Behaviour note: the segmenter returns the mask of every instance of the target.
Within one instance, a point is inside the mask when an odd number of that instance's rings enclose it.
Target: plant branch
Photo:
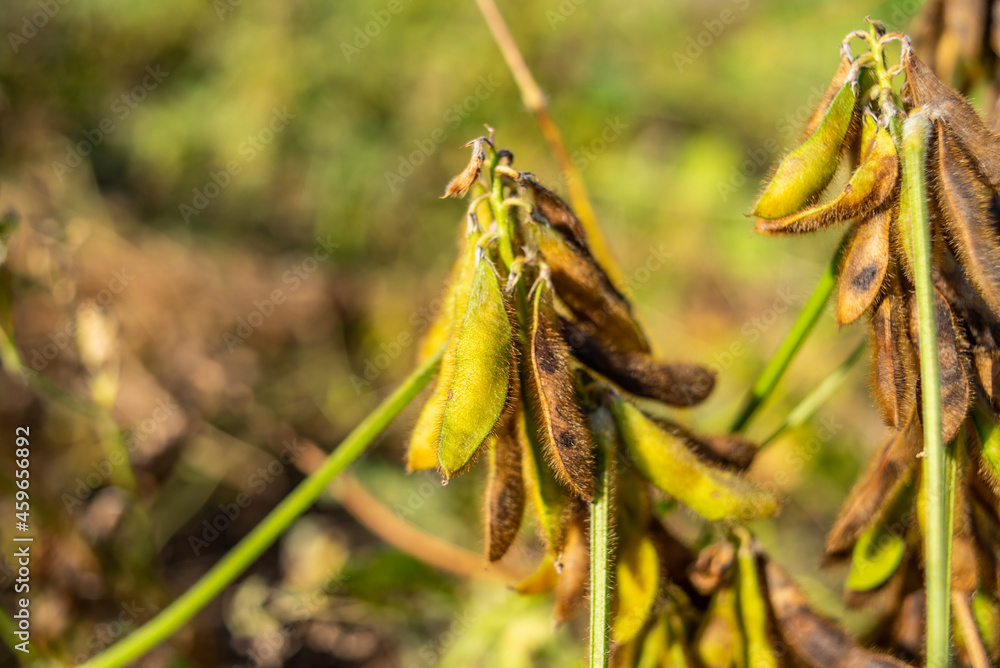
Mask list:
[[[924,436],[923,481],[926,492],[926,528],[924,540],[927,622],[926,665],[930,668],[945,668],[950,662],[950,569],[949,558],[952,535],[949,530],[947,470],[949,466],[945,445],[942,441],[941,393],[934,289],[931,276],[931,243],[927,205],[927,186],[925,178],[925,166],[931,123],[924,113],[916,110],[903,123],[901,143],[903,148],[903,201],[900,222],[909,229],[905,230],[915,286],[918,319],[920,370]]]
[[[570,201],[585,230],[592,253],[618,287],[623,287],[624,281],[622,272],[614,261],[599,225],[580,173],[572,161],[561,134],[549,110],[545,95],[532,74],[494,0],[476,0],[483,17],[511,72],[519,89],[525,106],[534,116],[559,166],[568,191]]]
[[[84,664],[83,668],[116,668],[128,664],[171,636],[245,571],[262,553],[270,547],[292,522],[310,507],[334,478],[356,460],[388,425],[415,397],[430,380],[437,369],[441,356],[441,351],[413,372],[406,380],[353,430],[314,473],[304,480],[242,540],[186,592],[151,620],[116,644]]]
[[[840,260],[847,238],[846,234],[838,250],[824,272],[809,299],[796,319],[790,331],[758,377],[745,400],[742,408],[730,427],[729,432],[742,433],[760,407],[772,393],[784,373],[814,327],[836,287]]]

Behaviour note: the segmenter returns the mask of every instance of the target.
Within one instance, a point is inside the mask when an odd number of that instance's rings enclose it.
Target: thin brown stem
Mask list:
[[[597,221],[595,213],[579,171],[572,161],[561,134],[551,114],[545,95],[532,74],[494,0],[475,0],[495,41],[500,49],[520,91],[525,106],[534,116],[561,170],[571,204],[585,229],[592,252],[597,260],[602,264],[613,281],[620,287],[624,286],[623,274],[613,259]]]
[[[512,584],[528,576],[528,572],[504,563],[490,564],[481,556],[425,532],[402,519],[370,493],[359,481],[349,474],[343,474],[330,487],[328,491],[359,523],[388,544],[440,570],[468,578],[487,579]],[[325,460],[326,454],[314,444],[306,444],[305,448],[293,463],[307,476]]]

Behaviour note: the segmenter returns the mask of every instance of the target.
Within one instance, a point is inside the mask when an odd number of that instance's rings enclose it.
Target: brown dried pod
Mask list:
[[[633,316],[630,304],[616,288],[601,267],[589,256],[567,242],[547,224],[529,224],[544,262],[550,267],[552,283],[559,297],[579,319],[592,325],[595,331],[622,350],[637,352],[650,352],[650,345],[641,328]]]
[[[992,350],[979,347],[973,349],[973,364],[978,379],[988,399],[995,404],[1000,400],[1000,351]]]
[[[837,320],[840,325],[845,325],[853,322],[870,307],[880,290],[887,272],[890,248],[889,233],[893,210],[891,206],[885,206],[865,216],[855,228],[844,257],[838,284]]]
[[[531,192],[534,203],[535,212],[541,215],[564,239],[589,256],[590,252],[586,237],[585,231],[580,221],[566,202],[554,192],[542,186],[530,172],[520,172],[517,183]]]
[[[876,400],[884,421],[888,426],[899,429],[902,425],[902,420],[912,412],[915,399],[915,382],[914,363],[912,359],[912,347],[907,337],[902,299],[889,294],[872,316],[871,322],[873,335],[872,346],[872,383]]]
[[[966,447],[955,447],[958,475],[955,482],[954,496],[952,564],[951,585],[952,591],[971,595],[979,586],[979,568],[973,524],[971,501],[969,497],[969,491],[977,472],[973,467],[965,466],[968,460]],[[969,438],[975,438],[972,434]]]
[[[770,605],[778,631],[801,661],[815,668],[905,668],[907,664],[891,656],[867,650],[859,646],[846,631],[814,612],[800,589],[778,565],[767,558],[763,570]]]
[[[967,277],[995,314],[1000,314],[1000,238],[994,225],[993,208],[993,192],[979,180],[970,161],[941,121],[935,123],[937,134],[936,197],[942,213],[941,219],[950,244],[965,269]]]
[[[910,96],[915,106],[924,105],[935,120],[941,120],[968,154],[984,179],[993,189],[1000,189],[1000,136],[989,130],[966,99],[943,82],[910,49],[904,48],[901,60],[906,73],[904,93]]]
[[[654,399],[674,406],[685,407],[700,403],[710,394],[714,386],[715,376],[711,370],[695,364],[658,362],[647,354],[614,349],[588,327],[562,318],[561,331],[574,356],[594,371],[603,375],[627,392],[642,397]]]
[[[968,407],[971,401],[971,392],[964,353],[967,346],[954,318],[949,304],[939,290],[935,287],[935,314],[938,337],[938,356],[940,372],[942,418],[942,439],[948,443],[956,435],[966,416]],[[911,308],[910,332],[918,354],[920,350],[916,310]]]
[[[517,421],[513,416],[509,416],[504,427],[490,451],[489,476],[487,484],[486,553],[489,560],[493,563],[503,557],[516,537],[522,521],[525,502],[525,492],[522,474],[522,464],[521,445],[518,440],[516,430]]]
[[[895,432],[884,445],[878,455],[874,457],[847,497],[833,526],[827,537],[825,549],[827,557],[846,556],[863,531],[880,519],[895,497],[909,479],[917,464],[916,456],[922,448],[922,435],[919,422],[914,411],[908,419],[905,427]]]
[[[555,589],[555,601],[554,618],[557,625],[564,623],[579,613],[584,602],[589,574],[589,549],[586,523],[587,505],[577,499],[571,510],[571,518],[566,531],[566,539],[556,567],[559,572],[559,577]]]
[[[594,442],[579,407],[569,350],[559,331],[559,320],[554,308],[551,286],[543,279],[536,284],[532,301],[532,312],[527,351],[527,371],[526,386],[529,409],[538,422],[538,431],[547,461],[561,482],[586,501],[593,500],[594,485],[593,470]]]

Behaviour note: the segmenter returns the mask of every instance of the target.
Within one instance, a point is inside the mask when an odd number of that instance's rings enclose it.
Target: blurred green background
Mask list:
[[[198,0],[5,0],[0,18],[0,212],[14,211],[21,222],[8,239],[4,318],[26,363],[48,380],[28,387],[8,373],[0,380],[1,433],[29,425],[32,433],[32,522],[37,538],[32,587],[34,660],[74,663],[98,652],[165,606],[233,546],[303,475],[277,456],[289,444],[331,449],[412,367],[417,341],[447,276],[464,203],[438,198],[469,157],[461,146],[491,124],[520,167],[564,193],[556,165],[473,3]],[[840,39],[871,16],[903,30],[919,9],[917,0],[876,3],[742,0],[614,3],[601,0],[501,2],[501,9],[548,99],[656,347],[665,356],[709,363],[722,372],[714,396],[679,418],[705,431],[724,431],[751,381],[787,331],[837,245],[838,231],[789,239],[755,236],[745,213],[774,160],[792,145],[838,64]],[[141,665],[556,666],[580,661],[584,624],[551,630],[549,598],[515,596],[502,581],[463,578],[431,567],[377,539],[334,499],[311,510],[241,581]],[[839,617],[843,570],[818,568],[823,535],[865,457],[883,437],[861,365],[811,424],[772,444],[753,466],[755,480],[776,484],[788,499],[778,518],[755,527],[769,549],[801,580],[819,608]],[[481,551],[480,469],[442,490],[433,476],[405,476],[401,465],[411,408],[352,472],[395,516],[473,552]],[[829,312],[750,433],[761,438],[865,336],[862,326],[838,330]],[[0,533],[9,565],[13,516],[12,449],[4,446]],[[531,565],[531,528],[511,568]],[[13,610],[9,569],[3,568],[4,608]],[[126,447],[132,466],[108,464]],[[251,501],[227,516],[242,491]],[[864,630],[866,619],[852,615],[850,628]]]

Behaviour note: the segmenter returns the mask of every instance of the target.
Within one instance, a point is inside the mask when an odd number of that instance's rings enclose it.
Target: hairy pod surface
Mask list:
[[[846,582],[846,588],[853,592],[867,592],[877,589],[887,582],[897,570],[902,562],[906,552],[906,539],[880,522],[867,528],[859,537],[852,553],[850,570]]]
[[[586,522],[586,505],[576,499],[571,510],[569,523],[566,533],[566,541],[557,564],[559,575],[555,590],[555,598],[554,619],[557,625],[564,623],[579,613],[585,600],[590,561]]]
[[[752,544],[753,539],[746,535],[740,542],[736,556],[737,578],[738,608],[744,635],[745,665],[749,668],[778,668],[780,662],[774,652],[771,641],[772,635],[767,603],[760,581],[757,556]]]
[[[511,374],[516,372],[514,361],[513,334],[499,278],[492,263],[482,256],[477,261],[467,300],[456,303],[456,319],[451,339],[444,353],[439,382],[443,387],[438,448],[438,462],[446,480],[465,468],[497,425],[510,399]]]
[[[939,290],[935,287],[934,292],[937,331],[938,359],[940,371],[942,438],[946,443],[955,437],[965,418],[972,397],[964,353],[966,344],[958,327],[949,304]],[[911,336],[918,354],[920,354],[920,345],[915,310],[912,310],[910,324]]]
[[[714,387],[715,375],[709,369],[695,364],[658,362],[646,353],[618,350],[588,327],[563,319],[561,323],[562,336],[569,345],[575,357],[592,370],[606,377],[628,393],[638,396],[657,400],[673,406],[686,407],[698,404],[708,396]]]
[[[922,434],[919,422],[914,412],[908,420],[906,426],[892,435],[849,493],[827,538],[825,550],[828,557],[842,556],[850,551],[864,530],[881,520],[885,511],[895,497],[910,479],[917,464],[916,456],[922,448]]]
[[[892,206],[884,206],[864,216],[854,231],[845,254],[838,284],[837,319],[841,326],[852,323],[870,307],[882,287],[888,268],[890,252],[890,227],[893,214]]]
[[[903,425],[903,421],[914,409],[916,376],[911,344],[907,332],[905,307],[901,298],[888,294],[871,318],[872,334],[872,384],[877,405],[887,426],[899,429]]]
[[[562,549],[566,533],[566,517],[570,497],[561,484],[557,481],[549,467],[545,465],[543,450],[535,423],[522,411],[517,413],[518,437],[521,444],[522,462],[522,470],[525,488],[535,514],[536,523],[550,555],[556,557]]]
[[[834,100],[845,84],[851,71],[852,59],[842,53],[839,64],[832,79],[824,93],[817,107],[812,113],[806,123],[801,135],[802,142],[806,140],[815,133]]]
[[[504,556],[516,537],[522,521],[525,502],[525,492],[522,474],[522,464],[521,447],[516,434],[516,417],[508,416],[502,431],[497,437],[490,451],[489,476],[487,484],[486,553],[489,561],[495,562]]]
[[[993,191],[978,180],[972,164],[947,131],[943,123],[939,121],[935,123],[937,132],[937,166],[936,193],[946,234],[970,281],[995,315],[1000,313],[1000,240],[993,215]]]
[[[695,637],[695,649],[697,657],[705,668],[731,668],[736,662],[737,657],[742,658],[745,652],[740,631],[736,592],[731,587],[723,585],[717,588],[713,595],[701,626]]]
[[[870,146],[866,148],[861,163],[852,175],[844,190],[830,201],[777,219],[759,218],[756,225],[756,231],[771,234],[806,233],[827,228],[831,225],[867,215],[883,204],[895,188],[898,174],[898,158],[892,135],[884,128],[879,128],[875,133]]]
[[[764,573],[770,604],[778,630],[798,658],[813,668],[907,668],[907,664],[887,655],[866,650],[859,646],[844,630],[815,613],[809,606],[804,594],[782,569],[770,560],[765,560]]]
[[[856,84],[853,80],[844,82],[834,97],[816,129],[806,141],[783,158],[771,180],[755,205],[752,214],[764,219],[778,219],[789,215],[805,206],[823,191],[836,173],[840,158],[840,152],[852,121],[856,99]]]
[[[466,236],[462,253],[452,270],[452,278],[447,291],[441,317],[443,334],[438,345],[447,345],[433,392],[421,411],[412,434],[407,454],[407,472],[427,470],[437,467],[443,409],[447,399],[455,369],[455,356],[446,354],[455,342],[453,331],[460,311],[467,308],[477,266],[477,243],[480,235],[474,233]]]
[[[902,60],[906,74],[906,89],[912,97],[915,105],[924,105],[935,119],[943,121],[962,147],[968,153],[982,178],[995,190],[1000,189],[1000,137],[988,129],[966,99],[943,82],[909,49],[903,49]]]
[[[617,612],[612,627],[612,637],[615,642],[624,644],[636,638],[646,623],[652,613],[659,589],[660,577],[660,564],[656,548],[650,538],[643,533],[632,532],[622,536],[617,554],[616,581],[618,604]]]
[[[633,316],[630,305],[623,295],[616,289],[607,275],[594,260],[566,242],[556,231],[546,224],[532,224],[528,226],[533,233],[541,255],[550,268],[552,284],[560,298],[578,318],[592,326],[594,331],[620,349],[635,352],[649,352],[650,344]]]
[[[594,443],[581,411],[577,395],[574,373],[570,366],[569,350],[559,331],[559,321],[554,308],[551,289],[545,280],[538,282],[534,290],[527,356],[528,376],[525,380],[527,406],[538,423],[538,433],[548,462],[561,482],[583,499],[591,502],[594,492]]]
[[[712,467],[700,460],[680,439],[661,428],[637,408],[624,400],[616,397],[612,401],[612,411],[630,457],[640,472],[657,487],[684,503],[708,520],[732,519],[749,520],[772,515],[777,509],[776,499],[737,474]]]

